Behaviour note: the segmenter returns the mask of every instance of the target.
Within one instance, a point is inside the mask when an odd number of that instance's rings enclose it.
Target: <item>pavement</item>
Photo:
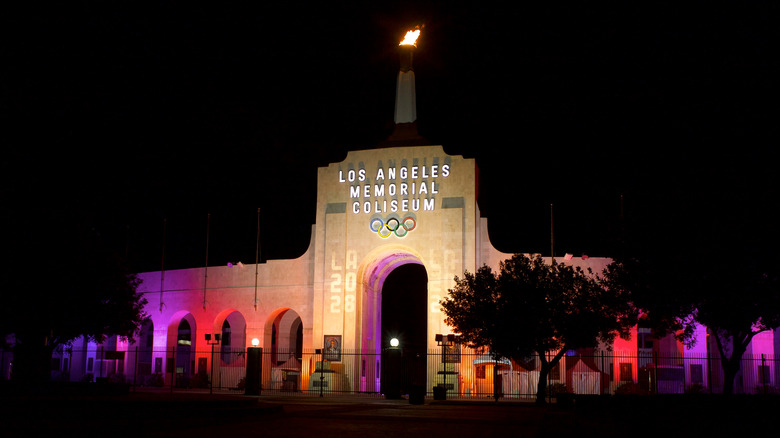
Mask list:
[[[530,402],[473,398],[441,401],[426,398],[423,404],[410,404],[407,399],[390,400],[374,396],[329,395],[324,396],[269,394],[250,396],[232,393],[174,392],[160,390],[132,392],[122,395],[8,395],[0,397],[0,435],[4,437],[30,436],[129,437],[156,437],[271,436],[275,438],[308,436],[325,437],[421,437],[446,436],[450,438],[484,436],[541,437],[570,437],[574,435],[607,437],[664,436],[721,436],[757,432],[767,427],[776,428],[776,416],[780,406],[777,398],[744,398],[726,399],[715,397],[689,398],[656,396],[631,398],[601,397],[585,398],[567,406],[557,405],[538,406]]]

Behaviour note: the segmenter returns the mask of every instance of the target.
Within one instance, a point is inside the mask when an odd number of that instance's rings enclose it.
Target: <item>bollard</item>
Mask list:
[[[262,348],[250,347],[247,350],[247,362],[245,384],[246,382],[245,391],[245,395],[261,395],[262,359]]]

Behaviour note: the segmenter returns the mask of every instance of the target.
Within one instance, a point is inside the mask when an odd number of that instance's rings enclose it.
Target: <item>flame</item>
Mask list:
[[[407,31],[407,32],[403,40],[399,45],[415,45],[416,47],[416,41],[419,36],[420,32],[420,29],[416,29],[414,30]]]

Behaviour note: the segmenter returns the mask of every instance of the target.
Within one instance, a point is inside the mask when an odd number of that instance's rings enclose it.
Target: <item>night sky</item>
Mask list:
[[[778,7],[776,2],[695,2],[570,2],[507,7],[501,2],[394,2],[338,3],[225,4],[89,2],[4,7],[0,111],[3,119],[2,210],[5,231],[18,242],[68,231],[71,223],[86,224],[128,258],[134,271],[160,270],[165,241],[165,269],[202,266],[208,257],[209,265],[255,261],[257,209],[261,208],[261,259],[298,257],[305,251],[315,215],[316,167],[343,160],[348,150],[374,147],[392,132],[398,42],[409,27],[424,25],[414,60],[419,131],[433,144],[443,144],[446,153],[476,158],[480,172],[480,209],[489,222],[493,244],[502,251],[550,253],[550,204],[554,204],[555,254],[610,256],[622,222],[641,234],[649,230],[670,230],[671,251],[699,251],[689,233],[693,228],[710,241],[736,228],[764,246],[773,244],[777,226],[778,100]],[[67,256],[67,248],[52,247],[40,260]],[[731,228],[710,222],[726,221]]]

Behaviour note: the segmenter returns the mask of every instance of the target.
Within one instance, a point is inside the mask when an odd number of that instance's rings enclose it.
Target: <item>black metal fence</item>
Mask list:
[[[539,359],[533,356],[521,362],[493,358],[490,354],[463,348],[455,352],[387,350],[379,352],[347,351],[262,351],[260,378],[263,392],[291,394],[340,394],[399,395],[417,392],[429,395],[446,390],[446,397],[497,397],[515,399],[534,399],[539,385]],[[230,350],[217,347],[212,350],[193,350],[185,348],[142,350],[131,346],[127,351],[110,351],[99,348],[88,350],[59,349],[52,355],[51,378],[58,381],[86,381],[125,382],[134,388],[153,387],[180,390],[245,391],[247,370],[247,350]],[[720,393],[723,389],[724,375],[719,359],[705,355],[669,356],[654,354],[603,352],[589,355],[567,354],[549,374],[545,382],[551,395],[561,392],[580,394],[612,394],[627,393],[660,394],[695,392]],[[757,394],[777,393],[780,389],[780,365],[776,357],[769,355],[745,355],[734,383],[734,393]],[[10,378],[13,372],[13,353],[0,349],[0,380]]]

